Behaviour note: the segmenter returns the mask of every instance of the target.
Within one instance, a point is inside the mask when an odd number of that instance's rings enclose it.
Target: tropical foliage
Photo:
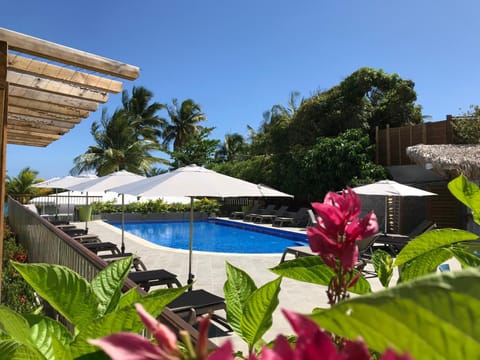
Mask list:
[[[144,298],[134,289],[122,294],[122,286],[131,268],[132,257],[114,262],[103,270],[90,282],[68,268],[57,265],[14,263],[14,268],[35,290],[43,298],[74,326],[72,332],[59,322],[38,314],[20,314],[0,304],[0,325],[2,336],[0,342],[0,354],[3,359],[52,359],[105,358],[97,348],[89,343],[88,340],[121,331],[140,332],[144,326],[137,316],[133,304],[138,303],[156,318],[167,304],[184,292],[186,288],[181,288],[152,291]]]
[[[12,266],[10,261],[14,261],[20,263],[26,263],[28,259],[25,249],[19,244],[15,235],[9,229],[6,225],[4,234],[3,249],[1,287],[2,291],[1,303],[7,306],[12,310],[23,313],[33,311],[36,306],[35,303],[35,298],[33,290]]]
[[[200,105],[196,103],[191,99],[185,99],[179,106],[178,101],[179,100],[174,98],[171,105],[167,105],[167,110],[169,118],[169,122],[164,126],[163,133],[164,145],[168,146],[173,142],[173,150],[178,151],[190,140],[193,135],[198,134],[203,127],[199,123],[206,120],[206,117],[202,110]]]
[[[133,88],[132,98],[128,98],[128,93],[124,90],[122,99],[124,107],[115,111],[111,116],[107,109],[103,109],[100,122],[92,122],[91,133],[96,145],[91,145],[84,154],[77,156],[74,160],[74,168],[70,171],[72,175],[94,170],[98,176],[103,176],[119,170],[126,170],[133,173],[144,174],[150,172],[154,164],[168,162],[164,159],[153,155],[153,152],[163,149],[157,139],[161,132],[161,128],[164,124],[165,120],[157,116],[156,112],[162,108],[161,104],[155,103],[149,104],[153,94],[144,88]]]
[[[123,210],[127,213],[140,213],[144,214],[153,213],[180,212],[186,212],[190,211],[190,204],[174,203],[167,203],[160,199],[155,200],[150,200],[142,202],[133,202],[125,205]],[[217,200],[205,198],[194,200],[194,211],[203,212],[207,214],[218,213],[220,208],[220,204]],[[106,213],[118,213],[122,212],[122,206],[114,203],[114,201],[107,201],[105,202],[95,202],[91,204],[93,213],[97,214]]]
[[[457,144],[476,144],[480,143],[480,108],[477,104],[477,106],[471,106],[469,111],[465,113],[460,117],[451,122],[453,130],[454,142]]]
[[[7,194],[16,198],[19,202],[23,203],[27,203],[31,197],[40,195],[48,193],[48,189],[47,191],[43,189],[33,187],[34,184],[44,181],[38,177],[38,171],[30,169],[30,166],[22,169],[16,177],[7,176],[6,179],[5,189]]]

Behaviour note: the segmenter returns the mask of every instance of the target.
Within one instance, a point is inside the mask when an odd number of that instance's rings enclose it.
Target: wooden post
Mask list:
[[[7,60],[8,46],[5,41],[0,41],[0,261],[3,262],[3,252],[4,230],[4,207],[6,194],[5,193],[6,167],[6,154],[7,132],[8,97],[7,68]],[[1,304],[2,285],[1,281],[3,272],[2,263],[0,263],[0,302]]]
[[[379,127],[377,126],[375,127],[375,131],[376,149],[376,160],[375,162],[378,166],[379,162]]]
[[[385,132],[386,136],[386,166],[390,166],[391,164],[391,150],[390,145],[391,147],[390,131],[390,127],[388,123],[386,126]]]

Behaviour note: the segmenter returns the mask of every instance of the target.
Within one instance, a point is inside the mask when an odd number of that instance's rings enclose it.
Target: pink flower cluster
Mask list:
[[[157,341],[157,346],[149,340],[137,334],[125,333],[115,334],[99,339],[88,341],[92,344],[100,347],[114,360],[205,360],[234,360],[233,349],[230,341],[225,342],[222,346],[208,354],[208,329],[210,320],[208,316],[200,319],[199,338],[194,350],[189,347],[188,340],[186,346],[187,352],[180,351],[175,334],[167,327],[148,314],[141,305],[136,304],[137,311],[146,327]],[[248,360],[326,360],[347,360],[351,359],[362,360],[371,359],[369,350],[361,339],[354,341],[344,340],[340,351],[326,332],[321,330],[315,322],[304,316],[284,310],[284,314],[290,323],[297,336],[297,342],[293,347],[283,335],[279,335],[276,339],[272,349],[264,346],[260,355],[250,354]],[[380,360],[412,360],[408,355],[399,356],[391,350],[387,350]]]
[[[373,211],[360,220],[359,216],[361,212],[361,201],[357,194],[349,188],[341,194],[331,192],[327,193],[323,203],[313,203],[312,206],[318,216],[316,225],[307,229],[307,234],[311,249],[320,255],[325,263],[336,272],[339,266],[345,271],[350,271],[355,265],[358,260],[358,249],[356,245],[356,241],[370,237],[378,232],[378,224],[376,216]]]

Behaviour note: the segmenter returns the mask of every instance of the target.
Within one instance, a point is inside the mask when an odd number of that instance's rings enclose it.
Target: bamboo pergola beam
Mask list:
[[[35,89],[30,89],[17,86],[11,83],[9,93],[13,96],[19,97],[27,99],[32,99],[63,106],[67,106],[89,111],[96,111],[98,108],[98,103],[89,100],[85,100],[74,98],[67,96],[55,94]]]
[[[105,103],[108,99],[108,95],[106,92],[102,92],[95,90],[91,90],[77,86],[48,79],[45,79],[26,74],[24,74],[8,71],[7,76],[7,81],[20,87],[39,90],[72,97],[89,100],[101,103]]]
[[[2,28],[0,28],[0,39],[8,43],[9,49],[31,55],[73,66],[129,80],[135,80],[139,75],[139,68],[116,61],[82,51],[37,38]]]
[[[119,93],[122,89],[122,83],[114,80],[63,67],[14,54],[8,54],[8,69],[21,73],[23,73],[72,84],[75,85],[113,93]]]
[[[9,98],[9,105],[16,106],[20,108],[28,109],[36,111],[44,111],[48,113],[58,114],[63,115],[75,117],[87,118],[89,115],[89,110],[83,110],[70,106],[49,103],[34,99],[23,98],[10,95]]]

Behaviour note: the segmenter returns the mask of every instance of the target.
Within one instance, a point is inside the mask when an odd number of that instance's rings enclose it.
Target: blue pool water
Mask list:
[[[252,225],[220,220],[211,220],[194,222],[193,239],[193,250],[200,251],[234,253],[282,253],[286,247],[307,245],[308,241],[305,235],[274,229],[257,227]],[[125,231],[159,245],[179,249],[189,250],[189,233],[190,225],[188,221],[144,221],[140,222],[125,222]],[[115,226],[121,228],[121,222],[110,222]]]

